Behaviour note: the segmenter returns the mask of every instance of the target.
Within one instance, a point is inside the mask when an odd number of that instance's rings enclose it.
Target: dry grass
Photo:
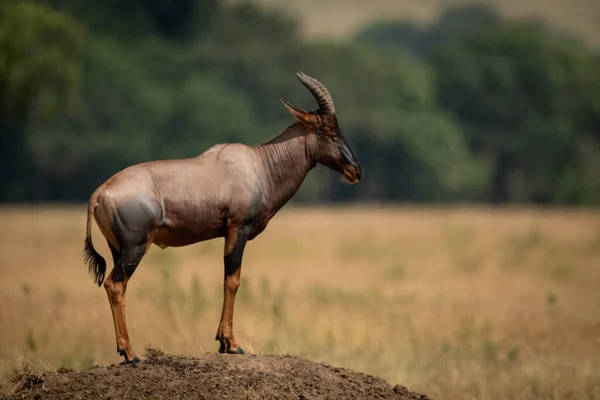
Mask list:
[[[361,208],[283,209],[264,233],[247,247],[235,315],[236,336],[256,352],[287,352],[377,375],[441,399],[567,398],[600,399],[600,211],[465,209],[435,209],[404,207],[387,209]],[[0,364],[8,371],[28,349],[28,357],[59,367],[82,368],[92,362],[118,363],[110,311],[104,290],[94,285],[81,259],[85,225],[85,207],[28,209],[1,207],[0,270],[3,286],[0,296]],[[222,285],[222,240],[215,240],[184,248],[161,250],[153,246],[128,287],[129,326],[134,348],[141,355],[146,345],[158,346],[169,352],[192,353],[217,350],[218,344],[214,339],[220,313]],[[93,233],[96,246],[106,257],[110,254],[96,226]]]

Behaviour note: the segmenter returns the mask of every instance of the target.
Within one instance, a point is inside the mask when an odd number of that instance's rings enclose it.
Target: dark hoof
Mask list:
[[[216,337],[216,341],[217,340],[220,342],[219,353],[224,353],[227,351],[227,347],[228,337],[226,336],[222,336],[224,337]]]
[[[226,335],[222,337],[217,337],[216,340],[220,341],[220,346],[218,352],[222,354],[224,353],[233,354],[245,354],[242,348],[240,347],[239,347],[235,350],[230,350],[229,347],[229,339]]]
[[[141,362],[141,361],[137,356],[130,360],[126,360],[122,362],[121,361],[121,365],[127,365],[132,364],[130,365],[135,365]]]
[[[132,364],[137,364],[141,362],[141,360],[136,356],[131,360],[127,360],[127,356],[125,351],[122,349],[117,349],[118,354],[124,357],[125,359],[124,361],[120,363],[121,365]]]

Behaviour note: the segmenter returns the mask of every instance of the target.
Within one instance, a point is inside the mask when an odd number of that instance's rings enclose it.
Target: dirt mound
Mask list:
[[[39,399],[50,398],[73,399],[228,399],[346,399],[350,398],[379,399],[430,399],[426,396],[415,393],[400,385],[392,386],[380,378],[288,355],[225,355],[209,353],[196,357],[165,355],[149,349],[143,362],[137,365],[112,365],[108,367],[94,367],[86,371],[76,372],[64,369],[39,375],[24,376],[18,389],[9,399]]]

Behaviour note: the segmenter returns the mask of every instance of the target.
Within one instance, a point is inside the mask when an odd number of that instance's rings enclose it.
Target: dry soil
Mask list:
[[[426,396],[412,392],[400,385],[393,386],[381,378],[308,360],[290,355],[225,355],[214,353],[206,353],[196,357],[171,355],[165,355],[155,350],[148,350],[145,359],[137,365],[113,365],[106,367],[98,366],[79,372],[63,368],[57,371],[22,375],[18,389],[8,399],[139,399],[358,399],[430,399]]]

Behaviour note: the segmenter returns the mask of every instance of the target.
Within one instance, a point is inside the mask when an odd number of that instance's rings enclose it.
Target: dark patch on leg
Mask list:
[[[117,250],[107,239],[108,246],[111,252],[112,257],[113,259],[114,267],[110,274],[112,282],[122,282],[124,277],[122,274],[117,276],[116,277],[115,271],[119,269],[121,274],[122,272],[122,268],[120,268],[121,264],[122,264],[121,259],[121,254],[119,250]],[[117,280],[114,279],[113,276],[119,279]]]
[[[127,280],[131,277],[139,265],[145,253],[146,242],[137,245],[133,245],[131,251],[123,257],[122,265],[123,267],[123,274]]]
[[[145,241],[139,244],[133,244],[125,243],[121,244],[123,251],[122,253],[117,253],[118,257],[115,261],[115,268],[111,271],[110,278],[114,283],[126,282],[129,280],[139,265],[145,253],[146,242]],[[124,294],[127,287],[125,285]]]
[[[107,243],[112,255],[114,264],[116,265],[117,264],[121,254],[110,242],[110,241],[107,240]]]
[[[231,252],[224,257],[225,277],[234,274],[241,266],[242,259],[245,246],[247,242],[250,230],[250,226],[245,226],[238,229],[237,233],[236,242]]]

